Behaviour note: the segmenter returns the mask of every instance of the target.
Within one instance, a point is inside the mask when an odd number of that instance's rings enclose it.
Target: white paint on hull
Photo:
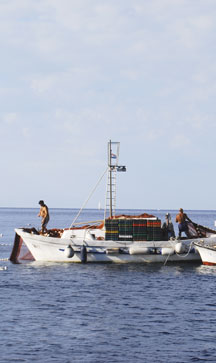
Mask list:
[[[15,229],[16,233],[21,237],[36,261],[47,262],[81,262],[81,258],[80,249],[84,244],[87,248],[87,262],[126,263],[164,263],[167,261],[173,262],[184,261],[200,261],[200,256],[196,251],[182,254],[174,253],[175,245],[180,241],[153,241],[149,242],[143,241],[139,242],[127,241],[108,241],[100,240],[82,241],[82,245],[80,239],[72,238],[59,238],[42,236],[25,232],[21,229]],[[65,251],[69,244],[75,251],[73,257],[67,257]],[[140,253],[143,249],[144,253],[134,254],[129,254],[130,248],[137,249]],[[188,250],[191,246],[194,240],[183,241]]]
[[[205,246],[197,245],[196,244],[196,249],[197,249],[200,255],[201,259],[203,263],[203,264],[210,265],[216,265],[216,249],[206,248]]]

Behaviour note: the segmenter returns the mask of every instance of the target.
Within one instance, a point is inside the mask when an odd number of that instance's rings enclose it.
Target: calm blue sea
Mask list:
[[[0,270],[0,362],[71,362],[102,363],[127,362],[131,363],[142,362],[216,362],[216,268],[204,266],[198,263],[141,265],[137,264],[120,265],[98,264],[41,264],[34,262],[16,265],[0,260],[0,268],[6,266],[8,270]],[[38,209],[24,209],[0,208],[0,259],[9,257],[14,237],[14,227],[30,226],[39,227],[41,221],[37,217]],[[50,209],[51,219],[49,227],[68,227],[78,211],[73,209]],[[216,211],[186,211],[193,221],[212,228],[216,219]],[[103,218],[102,211],[88,209],[83,213],[81,219],[86,221]],[[164,220],[165,211],[152,211],[146,211],[156,215]],[[135,214],[143,211],[118,211],[117,212]],[[177,211],[170,211],[173,221]]]

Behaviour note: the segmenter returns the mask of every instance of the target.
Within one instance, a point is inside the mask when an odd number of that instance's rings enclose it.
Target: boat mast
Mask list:
[[[100,182],[105,174],[107,173],[107,185],[105,205],[104,212],[104,222],[106,218],[106,212],[109,207],[109,213],[111,219],[114,215],[115,217],[116,201],[116,173],[117,171],[121,171],[125,172],[127,167],[118,165],[119,155],[120,142],[112,142],[111,139],[108,143],[108,166],[94,188],[74,219],[70,227],[71,228],[75,223],[84,208]]]
[[[108,165],[107,184],[107,188],[105,206],[104,215],[104,219],[106,219],[106,210],[109,210],[109,216],[111,219],[114,215],[115,217],[116,201],[116,172],[119,171],[126,171],[126,167],[124,166],[119,166],[118,164],[119,156],[120,142],[112,142],[111,139],[108,143]]]
[[[114,217],[113,216],[113,205],[112,201],[113,195],[113,191],[112,189],[113,185],[112,180],[113,182],[112,175],[112,167],[111,163],[112,159],[110,158],[112,158],[111,139],[108,144],[108,161],[109,183],[109,194],[110,198],[109,203],[110,204],[109,208],[110,214],[110,218]]]

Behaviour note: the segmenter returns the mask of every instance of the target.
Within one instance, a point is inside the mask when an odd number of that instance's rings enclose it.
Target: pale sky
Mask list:
[[[0,207],[38,207],[38,201],[43,198],[50,207],[80,208],[106,168],[107,158],[107,141],[120,141],[120,163],[127,165],[127,173],[119,174],[117,182],[117,208],[162,209],[216,209],[216,117],[215,113],[216,95],[216,0],[0,0],[0,40],[1,58],[0,107],[1,190]],[[86,207],[97,208],[99,201],[104,205],[106,178]]]

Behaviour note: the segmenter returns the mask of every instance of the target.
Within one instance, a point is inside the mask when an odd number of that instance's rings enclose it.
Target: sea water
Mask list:
[[[18,209],[0,208],[0,289],[0,362],[90,362],[94,363],[113,362],[216,362],[216,267],[207,267],[200,263],[156,264],[89,264],[43,263],[31,262],[15,265],[6,260],[10,254],[14,237],[14,228],[33,226],[39,228],[41,219],[37,218],[38,209]],[[75,209],[51,209],[49,227],[69,227],[77,212]],[[187,211],[189,217],[195,222],[213,228],[216,217],[216,211]],[[104,218],[101,210],[84,210],[80,218],[85,221]],[[164,220],[165,212],[171,212],[173,224],[177,211],[152,211],[145,211],[155,215]],[[143,213],[144,211],[126,210],[117,213],[131,214]]]

